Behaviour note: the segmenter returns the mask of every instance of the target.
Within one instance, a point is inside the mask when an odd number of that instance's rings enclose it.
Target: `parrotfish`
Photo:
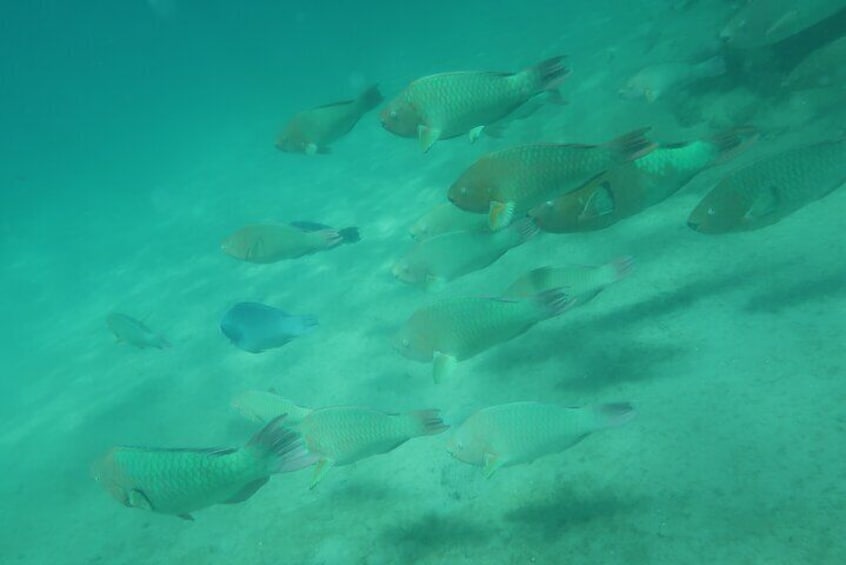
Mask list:
[[[611,284],[619,281],[630,273],[634,264],[634,258],[625,255],[603,265],[594,266],[541,267],[530,271],[513,282],[503,293],[504,298],[524,298],[534,296],[542,292],[557,288],[565,288],[571,298],[574,307],[583,305],[590,301]]]
[[[421,241],[408,253],[393,266],[393,274],[397,279],[409,284],[418,285],[428,290],[439,290],[445,283],[472,272],[486,268],[511,249],[522,244],[536,234],[539,228],[528,218],[523,221],[514,224],[508,229],[497,232],[483,231],[466,231],[450,232]]]
[[[489,227],[495,231],[506,226],[515,218],[526,214],[531,208],[552,197],[572,191],[600,173],[627,161],[638,159],[649,153],[656,146],[644,137],[646,128],[630,133],[602,145],[552,144],[523,145],[487,154],[470,166],[450,187],[448,197],[454,204],[467,211],[488,214]]]
[[[797,90],[827,87],[846,87],[846,67],[843,63],[846,59],[846,35],[814,51],[798,64],[789,74],[786,78],[783,85],[788,88]],[[845,95],[841,100],[846,99]]]
[[[274,392],[257,390],[247,390],[233,398],[231,404],[242,416],[252,421],[260,423],[266,423],[282,415],[286,415],[285,422],[287,426],[298,423],[313,410],[298,405],[291,401],[282,397]]]
[[[251,302],[242,302],[234,305],[223,316],[220,323],[221,332],[235,345],[241,349],[253,353],[259,353],[266,350],[283,346],[295,338],[313,331],[318,323],[316,318],[310,315],[300,316],[291,315],[284,311],[264,304]]]
[[[303,228],[290,224],[254,224],[243,227],[226,238],[220,246],[223,252],[237,259],[254,263],[271,263],[283,260],[297,258],[320,251],[333,248],[344,243],[352,243],[359,240],[358,229],[353,227],[337,230],[330,228],[316,230]]]
[[[757,137],[753,128],[737,128],[710,138],[690,142],[664,145],[638,160],[617,166],[593,178],[578,189],[542,203],[528,212],[542,230],[555,233],[569,233],[602,229],[662,201],[679,190],[705,169],[725,162],[744,150]]]
[[[421,241],[442,234],[457,231],[488,231],[487,220],[478,214],[468,212],[461,209],[449,202],[443,202],[430,210],[416,221],[409,230],[411,237],[417,241]]]
[[[716,56],[707,60],[697,63],[679,61],[662,63],[648,66],[642,69],[629,79],[625,85],[619,92],[620,97],[627,99],[636,99],[643,98],[651,103],[671,92],[681,89],[693,83],[704,79],[717,77],[725,74],[726,70],[725,62],[722,56]]]
[[[415,437],[440,433],[448,428],[441,419],[438,410],[423,410],[399,414],[387,413],[367,408],[353,407],[329,407],[315,410],[306,415],[294,428],[304,439],[312,462],[317,463],[311,487],[316,486],[331,467],[349,464],[371,456],[389,452]]]
[[[840,0],[766,0],[764,1],[749,1],[729,20],[720,35],[724,42],[733,48],[746,49],[762,47],[776,43],[800,32],[844,9],[846,5]]]
[[[499,468],[533,461],[540,457],[563,451],[575,445],[593,432],[622,425],[631,420],[635,413],[631,403],[617,403],[578,407],[566,407],[536,402],[515,402],[481,409],[470,416],[454,432],[448,443],[448,450],[456,459],[469,464],[483,467],[484,476],[490,478]]]
[[[825,196],[846,182],[846,138],[793,148],[760,160],[725,175],[691,212],[687,222],[690,228],[701,233],[711,234],[755,230],[777,222],[809,203]]]
[[[545,92],[554,91],[569,73],[559,55],[516,73],[475,71],[453,72],[430,75],[413,81],[382,110],[381,119],[383,127],[397,136],[418,138],[423,152],[428,151],[437,140],[468,134],[472,142],[478,137],[484,128],[504,118],[533,98]]]
[[[573,305],[562,289],[555,289],[527,299],[461,297],[446,299],[421,308],[414,312],[394,337],[393,346],[401,354],[411,360],[422,362],[433,362],[433,378],[436,383],[441,382],[454,368],[457,363],[470,358],[486,350],[515,338],[527,331],[538,322],[559,315]]]
[[[373,109],[381,103],[383,98],[377,86],[372,86],[355,99],[329,104],[297,113],[287,124],[277,140],[276,147],[283,152],[294,153],[304,153],[310,155],[330,152],[329,144],[349,133],[365,113]]]
[[[312,463],[303,440],[298,434],[282,426],[283,418],[277,418],[269,423],[242,448],[173,449],[138,447],[115,447],[91,466],[93,477],[117,500],[126,506],[192,519],[191,513],[215,504],[242,502],[250,497],[267,482],[272,474],[297,470],[306,467]]]
[[[135,346],[142,349],[149,347],[153,347],[159,349],[170,347],[170,343],[161,335],[155,332],[149,328],[141,321],[122,313],[109,313],[106,319],[107,326],[119,342],[124,342]]]

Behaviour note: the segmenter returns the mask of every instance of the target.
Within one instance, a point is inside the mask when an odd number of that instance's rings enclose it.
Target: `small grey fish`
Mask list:
[[[114,334],[118,341],[128,343],[142,349],[149,347],[161,349],[170,347],[170,343],[161,335],[148,328],[143,322],[125,314],[113,312],[108,315],[106,319],[106,324],[110,331]]]
[[[235,305],[228,310],[221,319],[220,327],[223,334],[227,336],[233,344],[243,350],[253,353],[259,353],[268,349],[280,347],[297,337],[311,332],[318,323],[316,317],[308,315],[302,316],[291,315],[284,311],[267,305],[251,302],[243,302]]]

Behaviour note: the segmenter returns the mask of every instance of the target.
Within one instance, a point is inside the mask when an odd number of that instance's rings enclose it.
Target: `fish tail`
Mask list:
[[[284,426],[284,420],[288,414],[284,414],[273,419],[250,439],[245,449],[250,451],[258,459],[267,461],[269,474],[295,471],[310,466],[316,462],[316,458],[309,453],[304,439],[300,434]]]
[[[606,143],[606,147],[613,153],[615,158],[620,161],[634,161],[652,152],[658,146],[644,136],[652,128],[646,127],[625,134]]]
[[[631,403],[627,402],[619,402],[617,403],[609,403],[594,405],[588,409],[592,411],[593,417],[593,428],[596,430],[621,426],[633,419],[636,413]]]
[[[529,68],[525,72],[533,77],[538,92],[550,90],[555,90],[565,79],[570,73],[570,69],[563,63],[565,56],[556,56],[541,62]]]
[[[378,106],[385,99],[379,90],[378,85],[372,85],[360,95],[357,101],[363,113],[371,110]]]
[[[708,140],[716,147],[717,154],[713,162],[717,164],[723,163],[735,157],[757,141],[759,137],[759,130],[753,126],[739,126],[716,134]]]
[[[533,298],[543,314],[543,318],[551,318],[560,315],[575,305],[576,300],[570,297],[565,288],[555,288],[540,292]]]
[[[450,427],[444,423],[440,416],[440,410],[436,409],[424,409],[426,410],[410,411],[407,415],[412,424],[417,435],[434,435],[442,432]]]
[[[527,241],[536,235],[540,231],[539,228],[533,219],[526,217],[512,224],[511,228],[516,235],[517,240],[515,245],[519,245]]]
[[[633,269],[635,264],[635,259],[631,256],[621,256],[613,260],[608,264],[613,271],[613,277],[611,282],[615,282],[629,275]]]
[[[342,239],[342,243],[354,243],[360,241],[360,236],[358,227],[349,227],[338,230],[338,234]]]

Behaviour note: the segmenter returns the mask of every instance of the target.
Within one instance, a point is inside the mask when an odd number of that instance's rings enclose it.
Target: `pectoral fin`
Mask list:
[[[489,228],[493,231],[499,230],[509,225],[513,218],[516,205],[513,201],[505,202],[495,201],[491,201],[489,207],[489,213],[488,218]]]
[[[314,143],[310,143],[305,146],[305,154],[306,154],[310,156],[316,155],[319,151],[319,150],[318,146]]]
[[[454,356],[437,351],[433,354],[433,379],[436,384],[441,383],[454,369],[457,364],[457,360]]]
[[[475,143],[479,138],[482,134],[486,126],[476,126],[470,130],[468,134],[468,138],[471,143]]]
[[[772,214],[778,211],[780,207],[780,201],[778,188],[774,186],[766,186],[760,190],[752,205],[747,212],[744,219],[749,220],[757,220]]]
[[[334,464],[334,461],[324,458],[325,459],[320,459],[315,467],[314,475],[310,484],[309,489],[315,488],[329,470]]]
[[[132,489],[127,492],[124,504],[129,507],[138,508],[151,511],[153,510],[153,506],[151,502],[144,492],[138,489]]]
[[[502,464],[502,462],[496,454],[488,452],[490,453],[485,453],[485,462],[483,470],[483,473],[486,478],[490,478]]]
[[[424,153],[428,151],[434,143],[438,141],[442,133],[440,129],[429,126],[419,125],[418,128],[418,137],[421,149]]]

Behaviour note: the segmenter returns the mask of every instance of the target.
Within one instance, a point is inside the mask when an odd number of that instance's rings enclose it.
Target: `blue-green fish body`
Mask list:
[[[124,505],[164,514],[176,515],[190,519],[192,512],[215,504],[240,502],[249,498],[276,473],[295,470],[310,464],[302,439],[294,432],[281,426],[282,418],[277,418],[260,431],[243,448],[187,449],[175,449],[136,447],[114,447],[91,467],[93,476],[112,496]]]

